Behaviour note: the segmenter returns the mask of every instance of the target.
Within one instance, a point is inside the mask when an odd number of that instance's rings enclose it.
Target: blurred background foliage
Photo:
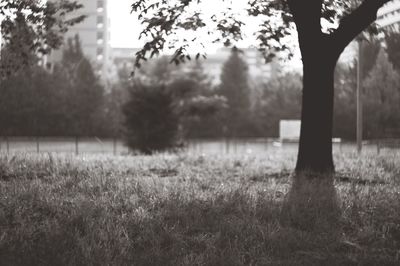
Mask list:
[[[83,54],[78,37],[68,40],[64,46],[62,61],[55,66],[53,71],[47,71],[38,64],[40,58],[31,49],[23,49],[25,62],[16,69],[7,68],[7,64],[19,57],[12,46],[29,43],[31,33],[22,19],[11,36],[11,41],[1,49],[0,69],[9,69],[10,73],[2,79],[0,89],[0,136],[54,136],[71,137],[90,136],[124,138],[130,147],[146,152],[185,145],[185,140],[203,138],[279,138],[279,120],[300,119],[302,90],[302,78],[300,74],[279,69],[268,81],[254,80],[241,50],[234,47],[221,69],[220,83],[215,83],[207,74],[201,61],[196,59],[186,63],[185,67],[171,63],[168,56],[160,56],[144,64],[135,77],[130,76],[131,68],[119,69],[118,82],[104,85],[97,73],[96,68]],[[391,138],[400,134],[400,32],[387,31],[382,39],[364,42],[362,52],[362,81],[364,104],[364,130],[366,139]],[[350,140],[355,140],[357,61],[349,64],[338,64],[335,76],[335,94],[334,137]],[[152,143],[144,147],[138,143]]]

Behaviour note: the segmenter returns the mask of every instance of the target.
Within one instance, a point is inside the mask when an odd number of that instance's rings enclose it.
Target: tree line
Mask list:
[[[152,88],[163,84],[172,93],[164,97],[170,99],[163,103],[171,105],[170,112],[166,112],[167,107],[159,112],[159,119],[169,126],[159,132],[170,132],[172,137],[180,139],[201,138],[241,138],[264,137],[279,137],[279,121],[301,119],[302,77],[299,73],[280,71],[271,76],[267,82],[261,83],[252,82],[245,56],[239,49],[233,48],[230,57],[223,63],[219,84],[212,84],[200,62],[192,63],[190,68],[177,66],[169,63],[169,59],[164,57],[144,66],[140,71],[138,79],[154,81],[147,84],[148,96],[143,88],[143,82],[129,84],[125,82],[130,88],[141,87],[131,95],[131,101],[125,104],[124,110],[127,117],[136,115],[142,122],[130,120],[126,125],[130,130],[128,136],[134,136],[143,126],[144,121],[149,121],[146,110],[154,115],[160,104],[155,104],[154,93],[157,89]],[[363,43],[361,54],[361,81],[364,116],[364,139],[388,138],[398,136],[400,131],[400,107],[399,53],[398,46],[400,35],[397,31],[387,31],[383,39]],[[347,140],[356,140],[356,118],[357,58],[352,62],[337,64],[334,81],[336,89],[334,99],[333,136]],[[185,106],[183,102],[194,96],[219,97],[224,100],[207,105],[213,115],[193,115],[177,110]],[[156,121],[147,126],[154,128],[161,123]],[[145,142],[142,137],[135,146]],[[177,101],[184,105],[177,108]],[[207,98],[203,98],[203,104],[207,103]],[[139,104],[146,105],[138,108]],[[165,137],[169,134],[160,134]]]
[[[83,136],[126,137],[131,146],[135,147],[144,143],[143,138],[148,139],[148,143],[154,143],[157,138],[156,127],[161,125],[158,135],[168,138],[174,143],[183,143],[183,139],[204,138],[279,137],[279,121],[287,119],[300,119],[302,78],[299,73],[279,73],[271,77],[267,82],[252,84],[244,54],[237,48],[232,49],[231,55],[223,65],[219,84],[213,84],[200,61],[192,62],[188,68],[171,64],[167,57],[162,57],[147,64],[142,68],[138,78],[131,80],[130,69],[121,69],[119,73],[119,83],[106,91],[89,60],[83,54],[78,37],[69,40],[64,48],[61,62],[55,66],[54,71],[50,73],[37,65],[38,58],[33,55],[27,58],[32,61],[29,66],[14,73],[2,81],[0,103],[0,135],[9,136]],[[378,40],[363,43],[362,52],[362,82],[364,105],[364,137],[368,139],[395,137],[400,131],[400,70],[400,59],[398,47],[400,36],[399,32],[391,31],[385,33],[384,41]],[[335,105],[333,135],[346,140],[354,140],[356,136],[356,90],[357,64],[356,60],[350,65],[339,64],[336,69],[335,78]],[[155,132],[136,140],[136,144],[131,142],[135,132],[142,134],[141,129],[146,121],[150,121],[147,127]],[[3,62],[12,59],[13,51],[11,47],[5,47],[2,52]],[[150,116],[158,115],[169,127],[163,128],[161,122],[151,122]],[[170,108],[170,114],[160,104],[153,104],[157,97],[163,98],[166,109]]]
[[[34,37],[30,31],[26,21],[17,19],[16,26],[11,34],[10,42],[5,45],[1,51],[0,69],[10,71],[9,62],[26,61],[1,77],[0,91],[0,135],[5,136],[104,136],[112,135],[112,130],[105,122],[109,113],[109,102],[104,88],[91,63],[84,55],[78,37],[68,40],[64,47],[61,61],[56,64],[53,71],[48,71],[39,64],[44,59],[30,49],[35,41]]]

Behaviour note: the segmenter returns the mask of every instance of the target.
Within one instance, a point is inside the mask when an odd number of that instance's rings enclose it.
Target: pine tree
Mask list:
[[[364,122],[366,137],[369,138],[393,137],[394,133],[400,133],[400,76],[398,72],[397,73],[389,60],[387,54],[382,48],[378,55],[376,63],[364,83],[365,92],[364,109]]]
[[[99,79],[94,70],[89,60],[84,56],[78,35],[73,39],[69,39],[61,61],[55,68],[55,76],[64,82],[67,89],[60,92],[65,100],[64,111],[66,122],[70,127],[68,131],[73,135],[78,136],[89,136],[97,133],[97,115],[103,103],[104,91]]]
[[[1,52],[0,63],[0,122],[1,126],[0,131],[0,135],[35,136],[44,135],[48,135],[51,128],[54,106],[56,106],[50,85],[51,81],[51,76],[38,65],[40,59],[33,48],[36,41],[35,34],[30,26],[21,12],[16,12],[14,23],[8,25],[8,31],[7,40]]]
[[[396,31],[392,30],[385,33],[385,38],[387,51],[390,62],[393,64],[394,68],[398,71],[400,71],[400,31]]]
[[[179,116],[174,107],[174,96],[166,89],[164,85],[155,84],[147,85],[137,82],[129,90],[130,95],[129,100],[123,107],[123,113],[125,114],[126,140],[127,144],[131,149],[140,151],[141,153],[148,154],[164,151],[168,149],[176,147],[178,142],[179,120]]]
[[[20,72],[24,72],[25,74],[29,74],[30,70],[37,64],[39,59],[35,53],[31,48],[35,43],[35,37],[34,32],[30,29],[21,12],[17,12],[15,19],[15,22],[9,30],[10,31],[8,43],[4,47],[1,52],[0,61],[0,78],[4,78],[14,76]]]
[[[234,47],[231,52],[230,56],[223,66],[221,76],[220,92],[227,100],[228,107],[225,113],[225,126],[227,131],[231,137],[238,137],[244,134],[246,130],[246,124],[249,112],[250,105],[249,100],[249,94],[250,92],[248,78],[248,66],[241,56],[241,52],[238,48]]]
[[[361,60],[360,65],[362,66],[361,73],[363,79],[365,79],[374,66],[381,48],[381,41],[376,39],[373,39],[367,42],[362,42],[361,55],[360,54]],[[357,63],[353,64],[357,66]]]
[[[180,116],[182,130],[181,135],[184,137],[199,137],[203,135],[205,131],[208,131],[211,127],[214,132],[220,124],[218,122],[221,112],[226,107],[226,99],[218,94],[212,87],[209,76],[205,72],[201,61],[195,61],[186,69],[175,76],[173,81],[169,84],[168,88],[175,97],[176,108]]]
[[[61,1],[54,1],[0,0],[0,33],[2,42],[7,48],[1,52],[0,58],[2,62],[0,68],[0,79],[5,79],[10,75],[14,75],[19,71],[23,72],[32,67],[35,60],[49,53],[53,49],[59,48],[62,44],[63,34],[72,26],[85,20],[85,15],[74,15],[75,11],[84,6],[76,1],[65,0]]]

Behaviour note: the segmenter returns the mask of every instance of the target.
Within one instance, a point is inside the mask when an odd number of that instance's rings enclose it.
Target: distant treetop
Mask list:
[[[27,28],[25,32],[29,33],[31,42],[29,48],[34,53],[40,55],[48,54],[53,49],[58,48],[62,45],[63,35],[70,27],[82,21],[85,17],[83,16],[74,16],[73,12],[82,7],[77,1],[67,0],[53,1],[31,0],[0,0],[0,19],[1,25],[0,32],[2,48],[8,46],[15,36],[14,32],[18,31],[19,21],[24,21]],[[14,49],[13,53],[22,57],[26,56],[22,50]],[[24,44],[22,39],[21,45]]]

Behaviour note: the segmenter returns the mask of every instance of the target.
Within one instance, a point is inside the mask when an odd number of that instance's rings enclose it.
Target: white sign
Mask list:
[[[280,123],[280,139],[283,140],[299,140],[300,136],[300,132],[301,122],[300,120],[281,120]]]

